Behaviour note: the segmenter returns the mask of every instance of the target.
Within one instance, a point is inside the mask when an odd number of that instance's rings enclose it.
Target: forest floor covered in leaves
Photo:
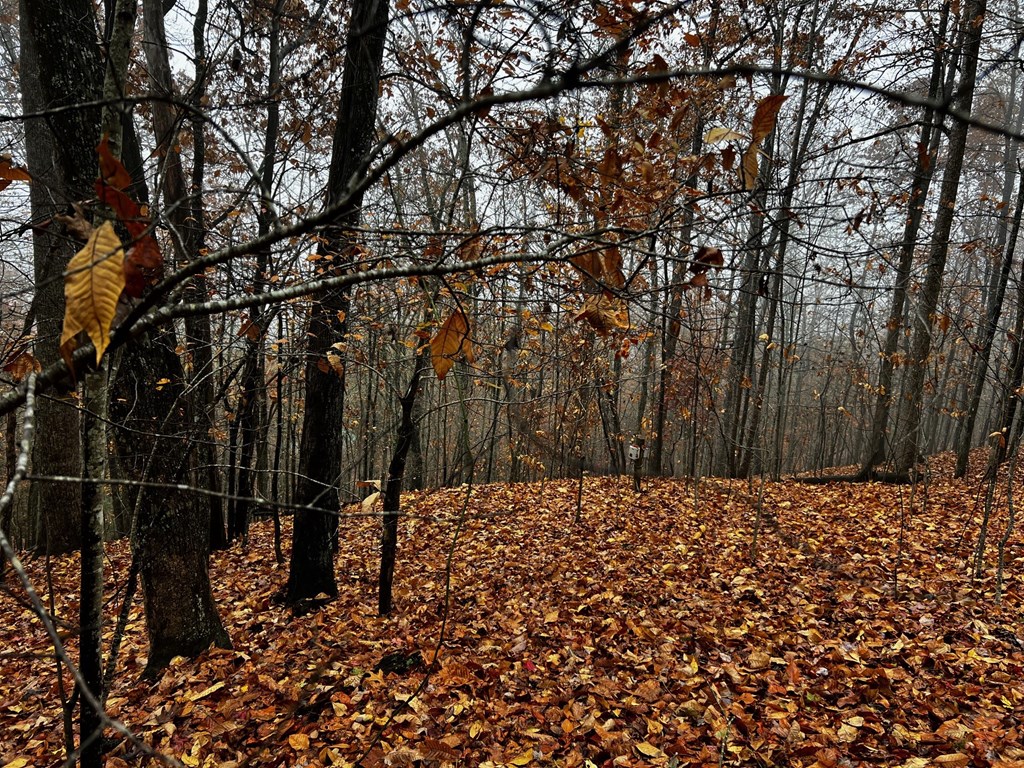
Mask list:
[[[255,525],[249,546],[214,555],[212,572],[218,604],[236,649],[176,660],[156,683],[139,680],[147,652],[140,604],[135,607],[107,708],[153,750],[192,766],[693,766],[1024,766],[1024,537],[1019,528],[1006,544],[1002,601],[996,602],[995,563],[1007,516],[1004,488],[998,492],[982,579],[970,579],[984,496],[980,481],[954,483],[938,471],[925,489],[875,484],[744,483],[720,481],[649,480],[638,495],[627,478],[586,478],[576,526],[577,483],[571,480],[436,491],[407,497],[396,577],[396,610],[391,618],[376,617],[379,518],[354,516],[343,520],[338,570],[340,597],[320,611],[296,618],[272,599],[285,583],[287,568],[275,565],[270,524]],[[59,765],[63,751],[62,719],[53,652],[19,589],[0,591],[0,766]],[[57,616],[72,622],[76,613],[77,557],[52,559],[52,582]],[[127,547],[109,545],[110,616],[118,607],[128,565]],[[141,764],[139,748],[121,740],[107,758],[114,768]],[[40,592],[47,586],[43,559],[26,564]],[[762,499],[756,559],[751,551]]]

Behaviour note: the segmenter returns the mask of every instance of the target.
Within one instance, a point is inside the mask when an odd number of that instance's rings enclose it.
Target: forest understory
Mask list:
[[[986,493],[981,476],[953,482],[951,459],[939,458],[926,485],[764,483],[648,479],[638,495],[627,478],[584,478],[578,523],[576,480],[442,490],[405,496],[393,616],[375,616],[380,517],[355,514],[342,520],[338,569],[340,597],[320,610],[296,617],[274,601],[287,579],[287,567],[275,565],[270,522],[254,525],[248,546],[214,554],[211,567],[216,597],[235,650],[212,650],[195,660],[177,659],[155,683],[141,680],[147,646],[140,599],[132,612],[106,709],[142,742],[187,766],[673,766],[1024,766],[1024,538],[1019,525],[1004,544],[1004,581],[997,600],[996,563],[1007,520],[1006,482],[996,485],[982,577],[971,579]],[[64,754],[60,693],[52,648],[9,571],[0,601],[0,766],[59,766]],[[74,659],[78,557],[50,559],[53,601]],[[108,617],[119,608],[130,556],[125,542],[108,545]],[[110,768],[140,765],[140,749],[110,730]],[[27,569],[41,592],[48,585],[44,558],[28,558]]]

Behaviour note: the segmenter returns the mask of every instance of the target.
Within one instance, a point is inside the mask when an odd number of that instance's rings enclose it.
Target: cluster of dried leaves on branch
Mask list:
[[[155,684],[141,683],[144,626],[136,610],[108,708],[156,750],[191,766],[352,766],[470,766],[905,766],[1024,766],[1024,630],[1020,622],[1024,589],[1024,535],[1008,540],[1002,601],[995,602],[992,569],[973,584],[967,575],[982,497],[973,486],[933,479],[927,491],[882,485],[757,485],[657,480],[638,496],[624,479],[586,479],[582,494],[582,524],[572,527],[577,491],[574,481],[477,487],[433,492],[409,498],[393,618],[373,615],[379,521],[364,517],[347,518],[338,563],[341,597],[318,613],[295,618],[272,601],[287,575],[273,564],[269,528],[256,526],[249,550],[216,554],[212,570],[223,615],[238,649],[175,662]],[[44,635],[16,595],[1,594],[0,665],[0,761],[11,767],[52,764],[61,753],[61,722],[54,666]],[[70,558],[53,562],[58,613],[73,617],[76,563]],[[125,546],[110,546],[112,584],[121,584],[127,567]],[[108,758],[113,768],[138,764],[139,755],[120,744]],[[466,516],[451,557],[450,599],[446,600],[446,561],[464,507]],[[759,494],[763,502],[757,561],[750,557]],[[34,561],[32,573],[43,584],[43,562]],[[894,568],[898,568],[899,599],[892,599]],[[997,537],[1006,512],[992,522]]]

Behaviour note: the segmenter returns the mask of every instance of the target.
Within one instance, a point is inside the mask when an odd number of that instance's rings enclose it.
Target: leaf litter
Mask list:
[[[1002,600],[995,602],[994,543],[982,579],[969,579],[979,513],[977,486],[933,479],[926,493],[890,485],[765,483],[756,561],[750,559],[759,487],[738,481],[649,480],[639,496],[626,478],[586,478],[580,525],[572,526],[578,488],[575,480],[477,486],[435,491],[405,497],[393,617],[375,616],[379,521],[372,517],[346,517],[338,560],[339,598],[318,612],[296,618],[273,600],[286,581],[287,567],[275,565],[270,524],[255,524],[248,549],[214,554],[211,566],[216,598],[236,650],[212,650],[195,660],[176,659],[155,684],[139,681],[147,650],[140,602],[134,606],[107,709],[153,748],[190,766],[405,766],[720,766],[1024,766],[1024,629],[1021,624],[1024,542],[1019,531],[1007,542]],[[0,611],[9,618],[0,629],[0,765],[53,765],[62,755],[63,741],[55,665],[43,634],[18,592],[0,591]],[[77,556],[52,559],[56,606],[70,650],[75,650]],[[108,618],[118,607],[130,556],[124,542],[108,545]],[[137,764],[141,755],[117,741],[106,762],[114,768]],[[449,593],[445,565],[463,506],[467,515],[452,554]],[[1000,538],[1006,509],[996,509],[989,541]],[[45,583],[42,559],[28,565],[37,586]]]

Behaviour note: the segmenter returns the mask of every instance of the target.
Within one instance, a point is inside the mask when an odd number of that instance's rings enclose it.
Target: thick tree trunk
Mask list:
[[[295,516],[292,551],[286,601],[296,607],[315,601],[319,595],[337,596],[330,539],[337,527],[338,483],[342,446],[345,379],[326,360],[329,349],[344,338],[349,300],[349,289],[341,288],[322,293],[313,307],[306,334],[307,344],[305,409],[299,455],[299,479],[293,501],[300,507]],[[348,197],[348,201],[325,233],[319,249],[327,276],[339,275],[350,269],[353,228],[359,224],[362,195],[347,195],[350,182],[359,171],[372,145],[384,45],[389,17],[389,0],[353,0],[347,40],[346,58],[329,174],[327,204],[332,207]]]
[[[181,119],[170,101],[160,101],[153,104],[153,121],[158,150],[162,160],[161,175],[164,203],[173,232],[172,238],[176,263],[183,265],[197,257],[205,240],[202,200],[204,158],[197,154],[193,172],[193,190],[188,190],[177,139]],[[185,344],[192,364],[191,385],[188,390],[192,426],[195,442],[192,458],[192,472],[199,485],[207,485],[212,492],[220,489],[214,441],[210,433],[214,403],[214,381],[210,321],[207,315],[185,318]],[[163,3],[158,0],[144,0],[144,45],[151,86],[155,92],[173,98],[175,91],[169,63],[169,55],[163,16]],[[190,279],[185,300],[196,302],[207,300],[206,275],[200,274]],[[222,501],[214,493],[201,498],[200,502],[209,520],[221,519],[223,512]],[[193,97],[198,104],[204,92],[204,69],[197,70],[199,87]],[[203,148],[204,142],[200,139],[197,148]],[[207,521],[207,530],[213,526]]]
[[[150,646],[146,674],[153,677],[175,656],[194,656],[211,646],[230,647],[213,600],[208,567],[210,509],[205,498],[182,491],[139,487],[136,503],[137,517],[133,532],[133,546],[140,565]],[[194,456],[197,427],[190,406],[189,386],[180,360],[173,326],[147,331],[127,348],[116,378],[110,409],[112,422],[122,428],[115,431],[114,439],[122,468],[130,478],[164,484],[179,484],[188,481]],[[161,4],[147,1],[144,6],[148,64],[155,89],[166,89],[170,80]],[[164,196],[166,203],[185,202],[184,181],[178,153],[164,143]],[[168,105],[154,104],[154,123],[160,141],[167,142],[173,131],[175,119]],[[184,239],[191,227],[176,216],[170,221]],[[179,246],[178,259],[186,259],[189,253]]]
[[[94,100],[99,91],[100,67],[92,5],[86,0],[22,0],[20,8],[21,58],[20,72],[23,105],[25,112]],[[70,110],[44,119],[27,120],[25,126],[28,169],[35,180],[30,191],[32,221],[42,226],[71,202],[93,197],[92,183],[96,175],[95,146],[99,138],[99,110],[95,108]],[[35,358],[44,366],[57,362],[64,307],[62,272],[75,251],[74,242],[53,225],[33,228],[33,245],[36,289],[33,305],[36,322]],[[38,399],[36,417],[36,436],[32,459],[34,475],[78,476],[81,468],[78,409],[66,395]],[[81,488],[75,483],[34,482],[29,493],[30,518],[38,525],[35,544],[45,552],[58,553],[76,550],[80,543]],[[61,57],[43,54],[62,50]]]
[[[213,602],[208,565],[208,510],[194,493],[164,488],[154,489],[140,487],[133,547],[141,565],[147,629],[150,644],[146,675],[155,675],[175,656],[194,656],[211,646],[231,647]],[[110,407],[112,421],[124,428],[115,430],[115,441],[128,477],[163,484],[180,484],[188,479],[193,438],[186,394],[187,385],[176,349],[173,329],[166,328],[145,334],[130,346],[131,365],[121,365]],[[158,388],[154,382],[165,379]]]

